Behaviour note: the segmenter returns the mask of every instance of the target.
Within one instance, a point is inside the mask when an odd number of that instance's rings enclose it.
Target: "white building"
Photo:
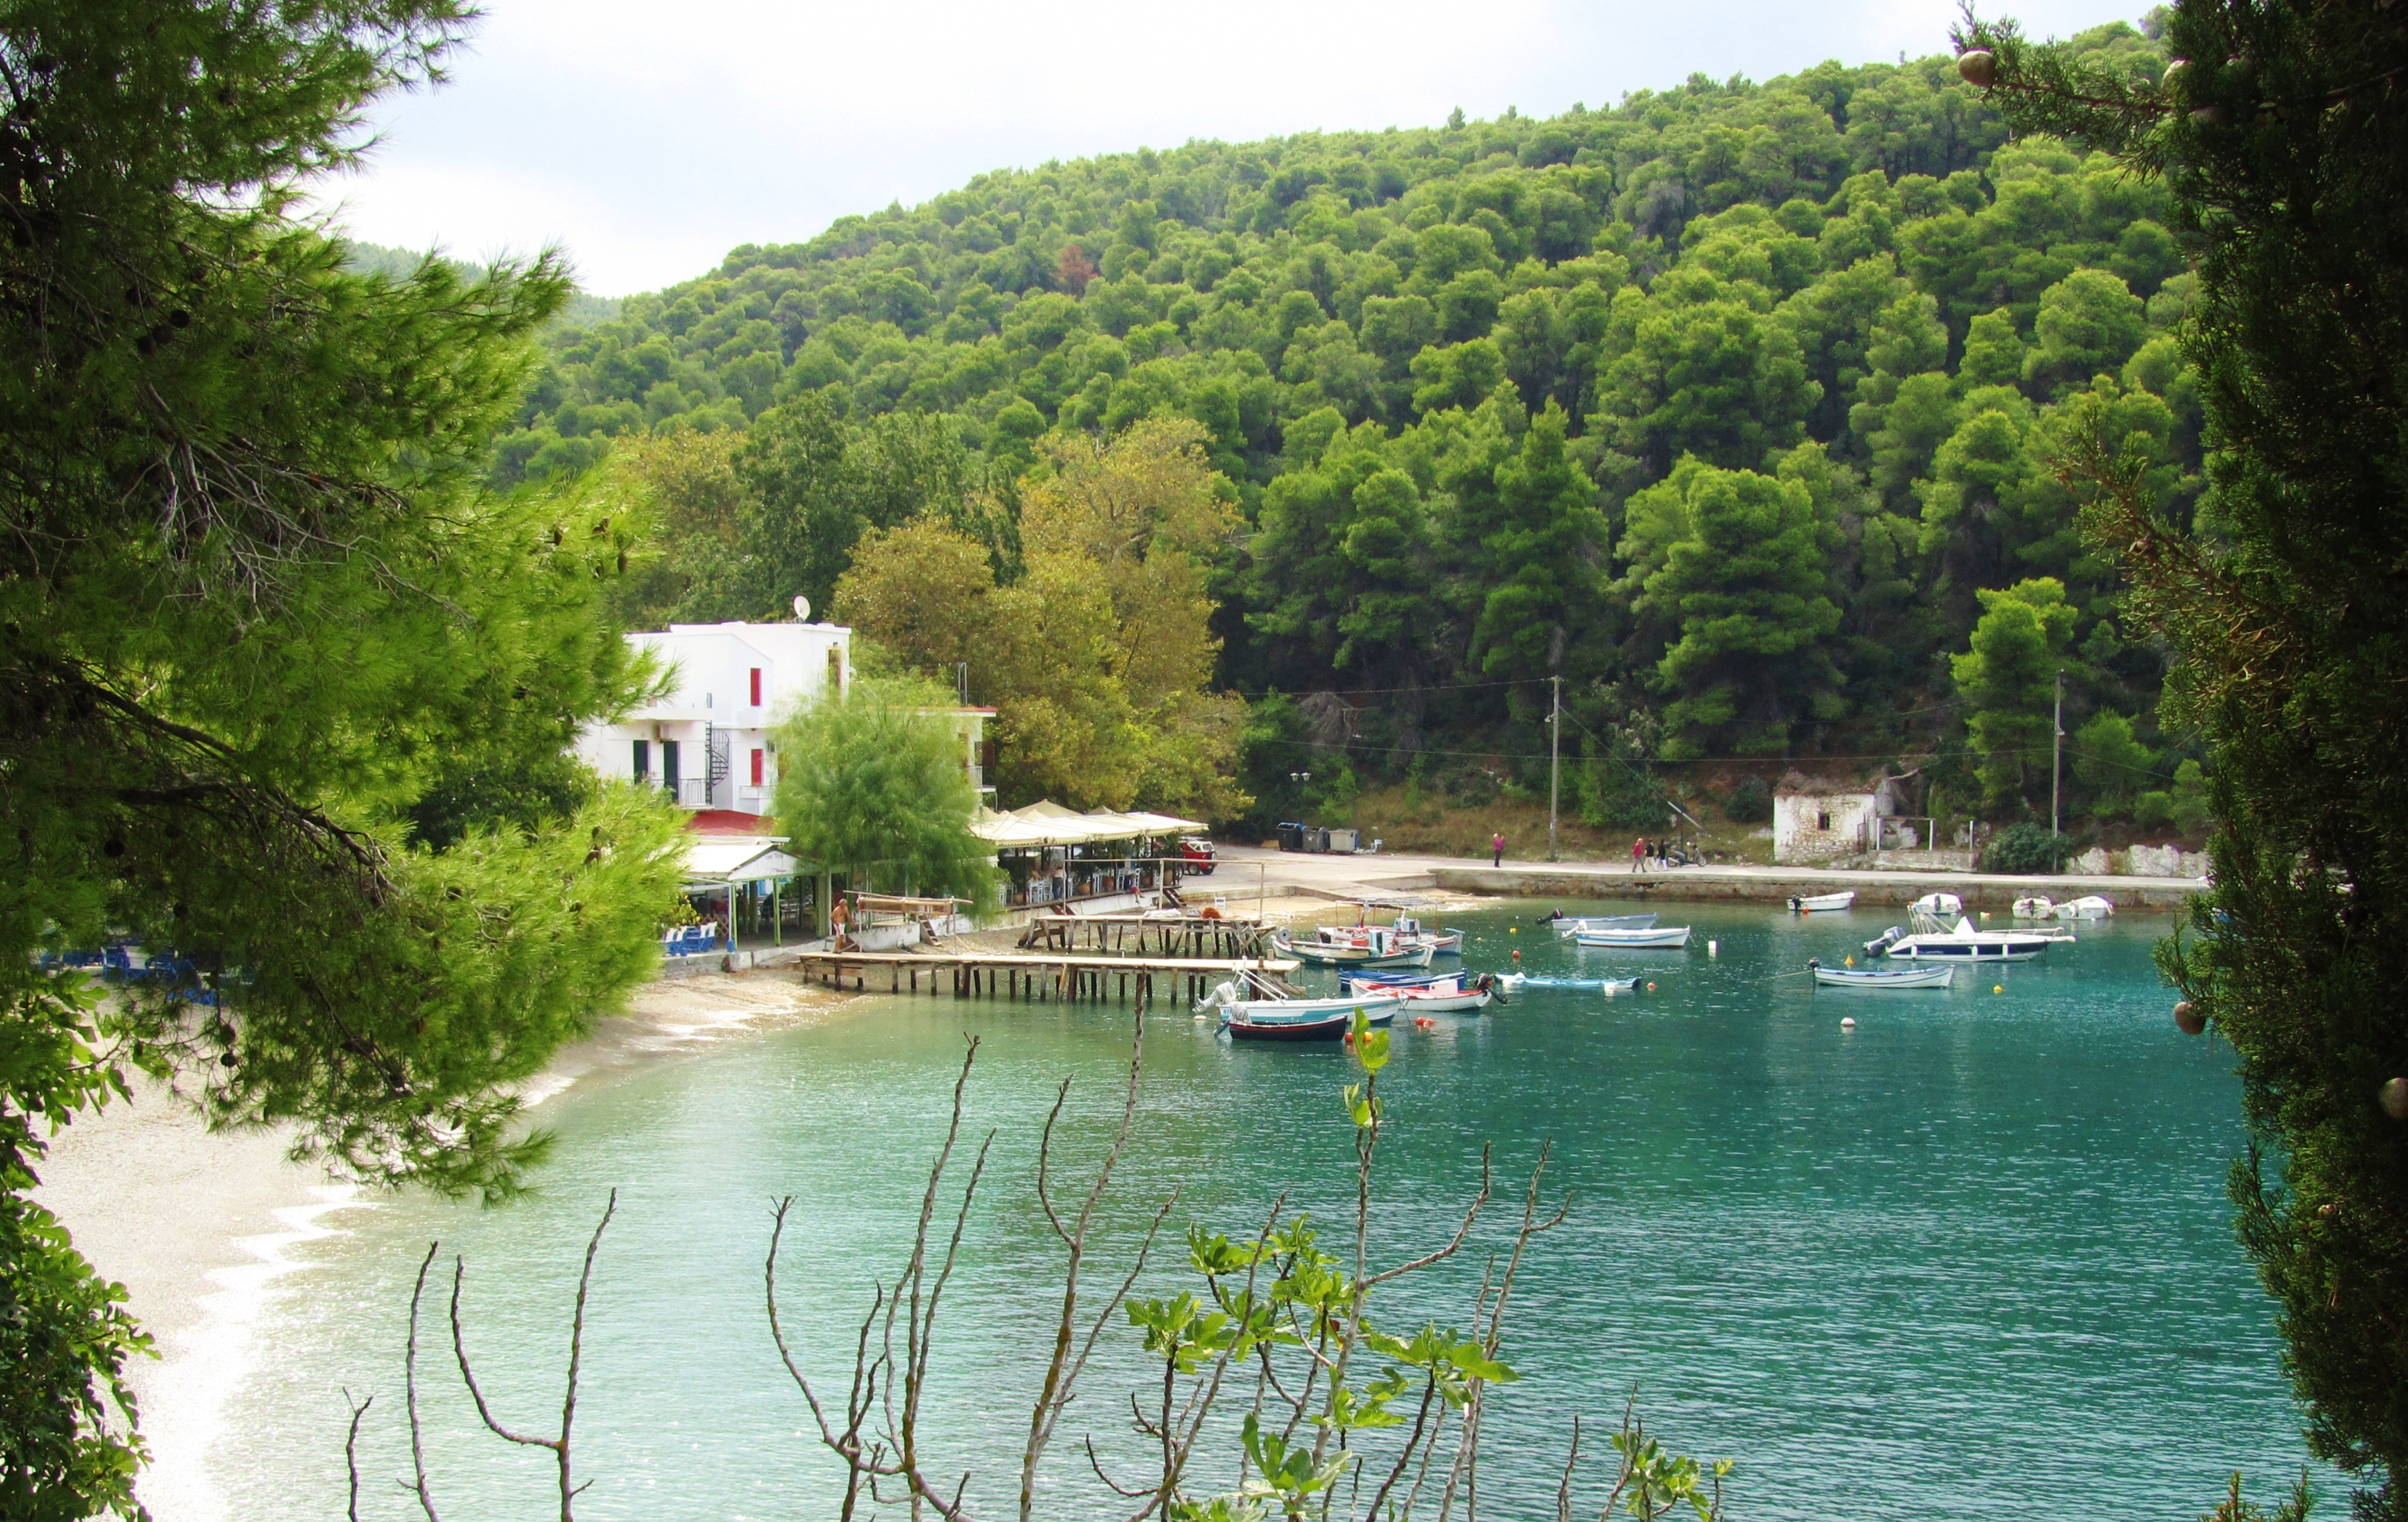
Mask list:
[[[604,776],[632,779],[664,787],[685,808],[757,815],[769,812],[779,774],[771,729],[789,713],[827,695],[841,695],[852,677],[849,628],[828,623],[733,623],[670,625],[666,631],[631,632],[624,637],[632,648],[651,653],[670,683],[666,694],[612,724],[589,725],[576,742],[573,753]],[[985,797],[993,797],[984,772],[992,764],[982,731],[993,709],[953,710],[966,770]]]
[[[1793,771],[1783,779],[1774,796],[1773,856],[1777,864],[1826,863],[1881,852],[1927,850],[1931,846],[1929,820],[1904,816],[1904,777],[1850,778],[1811,778]]]
[[[574,754],[605,776],[628,778],[664,787],[687,808],[767,813],[777,780],[769,730],[787,711],[826,694],[840,694],[850,678],[850,628],[824,623],[730,624],[671,625],[666,631],[628,633],[630,646],[651,653],[670,680],[669,691],[614,724],[589,726],[576,743]]]

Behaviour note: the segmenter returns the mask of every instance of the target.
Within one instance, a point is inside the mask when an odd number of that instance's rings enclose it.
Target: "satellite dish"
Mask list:
[[[793,608],[796,619],[801,622],[809,622],[810,607],[808,597],[798,595],[793,600]]]

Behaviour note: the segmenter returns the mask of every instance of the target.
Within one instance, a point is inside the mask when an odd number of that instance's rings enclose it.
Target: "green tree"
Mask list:
[[[2026,581],[2005,589],[1982,589],[1977,596],[1985,610],[1971,636],[1969,652],[1954,656],[1952,668],[1973,748],[1983,756],[1978,769],[1987,808],[2028,806],[2034,786],[2045,782],[2052,744],[2050,728],[2058,675],[2066,667],[2077,611],[2065,601],[2063,584],[2051,577]]]
[[[40,1131],[103,1099],[129,1062],[173,1074],[216,1124],[293,1123],[303,1150],[364,1181],[506,1195],[543,1143],[520,1133],[509,1091],[651,969],[677,879],[678,818],[656,794],[573,776],[552,800],[473,784],[523,759],[555,756],[583,722],[634,700],[644,682],[606,615],[604,587],[623,572],[627,529],[573,498],[482,495],[488,448],[525,388],[534,336],[567,291],[552,262],[464,276],[431,259],[400,279],[347,271],[340,249],[284,214],[311,177],[351,162],[357,122],[380,90],[427,78],[456,41],[464,12],[441,0],[387,6],[165,7],[78,3],[16,5],[0,21],[10,175],[0,285],[42,298],[0,304],[0,1510],[25,1515],[132,1515],[133,1442],[117,1384],[133,1341],[116,1299],[24,1193],[41,1156]],[[36,960],[121,935],[183,953],[178,984],[152,981],[95,1010],[82,983]]]
[[[866,678],[788,716],[777,728],[779,776],[774,810],[795,855],[845,875],[854,888],[962,897],[982,908],[993,904],[996,884],[992,848],[971,831],[979,802],[954,718],[954,695],[930,682],[910,678]]]
[[[2086,786],[2096,811],[2104,815],[2127,811],[2134,796],[2144,789],[2157,757],[2136,739],[2130,718],[2112,711],[2101,711],[2071,734],[2068,751],[2075,778]]]
[[[1800,719],[1835,717],[1827,704],[1837,679],[1822,642],[1840,625],[1841,610],[1828,595],[1828,563],[1841,541],[1841,532],[1804,480],[1719,468],[1687,458],[1668,480],[1633,496],[1620,553],[1630,565],[1626,580],[1638,613],[1656,626],[1666,645],[1655,673],[1674,700],[1665,709],[1666,757],[1685,760],[1722,746],[1742,754],[1784,754]]]
[[[1553,404],[1531,419],[1518,452],[1496,468],[1493,505],[1487,512],[1467,513],[1462,526],[1476,538],[1481,582],[1486,589],[1473,630],[1473,647],[1483,671],[1536,673],[1560,669],[1568,645],[1598,619],[1610,529],[1595,504],[1595,488],[1564,450],[1568,418]]]

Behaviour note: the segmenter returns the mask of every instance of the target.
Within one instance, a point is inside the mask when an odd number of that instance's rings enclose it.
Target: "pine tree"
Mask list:
[[[1960,68],[2027,130],[2072,132],[2168,184],[2198,285],[2180,341],[2197,370],[2214,455],[2196,529],[2159,509],[2140,459],[2102,430],[2071,443],[2060,465],[2095,495],[2087,524],[2136,583],[2135,610],[2172,639],[2182,661],[2170,685],[2169,722],[2202,725],[2214,752],[2214,887],[2160,960],[2185,996],[2239,1052],[2251,1147],[2232,1178],[2242,1239],[2274,1299],[2313,1452],[2369,1478],[2360,1516],[2408,1517],[2408,710],[2398,695],[2408,659],[2408,31],[2385,1],[2185,0],[2166,15],[2163,42],[2176,63],[2157,80],[2081,65],[2059,49],[2029,47],[2012,26],[1971,27]]]
[[[115,1413],[134,1328],[51,1219],[25,1197],[42,1151],[36,1127],[104,1100],[128,1062],[178,1073],[216,1121],[294,1123],[305,1146],[357,1177],[503,1194],[540,1146],[513,1139],[507,1092],[648,970],[675,877],[673,812],[653,797],[556,769],[530,790],[586,718],[631,699],[642,680],[603,613],[603,588],[624,569],[626,532],[584,494],[489,499],[480,486],[491,440],[525,387],[533,333],[566,294],[552,260],[475,277],[431,260],[402,280],[347,272],[336,245],[285,215],[302,180],[351,159],[362,110],[378,91],[434,75],[465,19],[452,0],[249,7],[27,0],[0,22],[0,1515],[128,1514],[138,1444]],[[36,960],[122,936],[178,957],[103,1007],[84,981]]]

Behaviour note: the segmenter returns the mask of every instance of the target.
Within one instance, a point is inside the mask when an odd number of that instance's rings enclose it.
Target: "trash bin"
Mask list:
[[[1326,828],[1311,828],[1304,832],[1306,837],[1304,849],[1308,852],[1326,854],[1330,850],[1330,831]]]
[[[1333,828],[1326,831],[1328,841],[1327,850],[1337,854],[1355,854],[1358,849],[1358,832],[1351,828]]]
[[[1282,822],[1276,826],[1279,849],[1285,852],[1300,852],[1306,849],[1304,826],[1296,822]]]

